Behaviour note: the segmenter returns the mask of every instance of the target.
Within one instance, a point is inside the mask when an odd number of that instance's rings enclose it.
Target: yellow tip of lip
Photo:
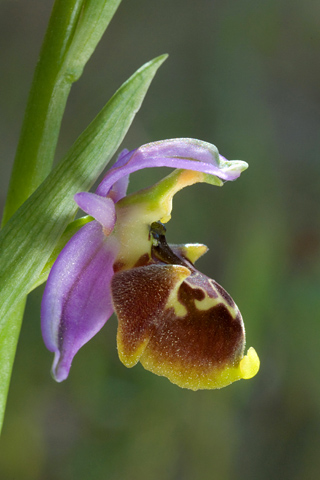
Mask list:
[[[241,375],[243,379],[249,379],[255,376],[259,370],[260,366],[260,361],[258,356],[254,348],[250,346],[247,353],[240,362],[240,369]]]

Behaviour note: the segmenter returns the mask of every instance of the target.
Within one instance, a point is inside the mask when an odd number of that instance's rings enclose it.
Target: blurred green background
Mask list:
[[[320,471],[320,217],[319,213],[320,89],[320,3],[316,0],[161,0],[124,0],[79,82],[73,87],[65,115],[57,155],[58,160],[122,82],[144,62],[166,51],[170,56],[157,75],[123,146],[130,149],[151,141],[182,136],[199,138],[217,145],[221,153],[229,159],[243,158],[251,166],[236,183],[228,183],[221,189],[199,184],[175,196],[173,217],[167,228],[169,242],[204,242],[211,248],[197,267],[226,287],[242,310],[247,332],[247,345],[255,347],[261,359],[261,370],[253,380],[239,382],[219,391],[187,391],[170,384],[167,379],[150,374],[139,365],[129,371],[118,360],[115,339],[117,318],[112,317],[103,330],[76,356],[68,381],[58,385],[49,377],[52,357],[43,345],[39,324],[42,287],[30,295],[18,348],[0,451],[0,478],[6,480],[106,480],[213,480],[317,479]],[[1,207],[4,201],[30,83],[52,5],[52,0],[1,0],[0,5],[1,70],[0,91]],[[133,174],[130,187],[133,191],[161,177],[163,169]]]

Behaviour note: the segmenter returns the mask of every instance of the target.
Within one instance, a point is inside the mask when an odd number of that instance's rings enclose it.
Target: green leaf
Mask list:
[[[24,203],[0,232],[0,333],[5,328],[12,312],[30,289],[39,276],[63,232],[74,216],[77,208],[73,198],[74,194],[80,191],[89,189],[115,152],[119,146],[142,102],[155,73],[167,56],[163,55],[144,65],[121,87],[71,148],[62,162],[51,172],[47,178],[28,200]]]
[[[122,0],[85,0],[83,6],[76,30],[73,37],[72,42],[65,58],[65,64],[64,69],[66,75],[71,76],[71,81],[76,81],[82,73],[84,66],[92,54],[111,20],[121,1]]]
[[[26,301],[26,297],[24,297],[6,317],[6,321],[0,332],[0,407],[0,433],[1,431],[6,403],[11,375],[12,367],[15,357],[16,349],[22,322],[25,305]]]

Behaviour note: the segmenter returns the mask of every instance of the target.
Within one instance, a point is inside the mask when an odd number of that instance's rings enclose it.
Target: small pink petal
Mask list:
[[[115,208],[113,200],[88,192],[80,192],[75,195],[74,198],[75,201],[82,210],[93,217],[101,224],[104,229],[104,233],[108,235],[111,233],[114,227],[116,219]]]

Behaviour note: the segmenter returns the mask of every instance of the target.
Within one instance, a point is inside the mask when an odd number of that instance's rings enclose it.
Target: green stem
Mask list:
[[[7,198],[2,220],[3,227],[16,211],[39,186],[51,171],[63,115],[72,83],[79,78],[87,61],[90,57],[109,23],[121,0],[56,0],[52,12],[31,87],[17,151],[11,176]],[[11,313],[5,328],[0,335],[0,433],[2,427],[3,419],[13,363],[25,306],[25,297],[16,306]],[[79,38],[85,40],[79,43]]]
[[[61,70],[64,58],[74,34],[83,0],[57,0],[54,5],[51,17],[41,51],[30,92],[10,182],[2,223],[4,225],[24,201],[30,196],[46,177],[51,169],[57,142],[60,126],[67,98],[72,84],[61,80]]]
[[[4,226],[22,203],[30,196],[46,177],[51,169],[56,147],[61,122],[66,102],[71,86],[60,82],[60,88],[57,88],[57,82],[65,54],[75,30],[83,0],[56,0],[53,9],[35,73],[29,96],[14,164],[11,176],[7,198],[2,221]],[[5,328],[0,335],[0,362],[1,366],[0,381],[0,433],[2,427],[11,375],[26,302],[26,297],[17,306],[11,314]]]
[[[2,222],[3,226],[12,215],[43,181],[51,170],[63,115],[72,84],[81,76],[83,69],[96,47],[119,5],[122,0],[56,0],[53,9],[32,84],[14,164],[5,208]]]

